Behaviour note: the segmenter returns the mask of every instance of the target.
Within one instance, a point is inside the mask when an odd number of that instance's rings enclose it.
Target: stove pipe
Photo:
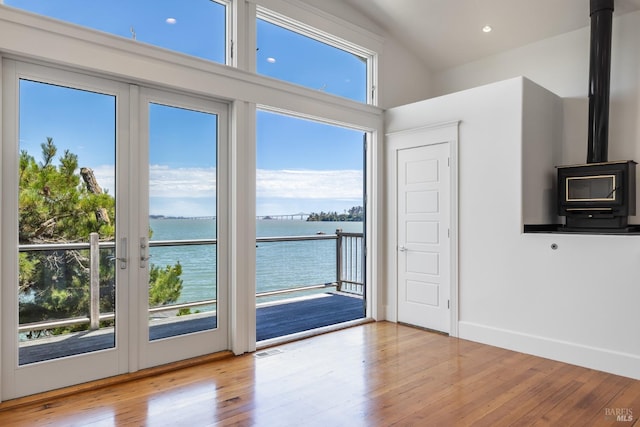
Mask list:
[[[614,0],[590,0],[591,35],[590,40],[590,57],[589,80],[589,115],[588,148],[587,163],[599,163],[608,161],[609,98],[610,88],[611,52],[612,28],[612,19],[614,7]]]

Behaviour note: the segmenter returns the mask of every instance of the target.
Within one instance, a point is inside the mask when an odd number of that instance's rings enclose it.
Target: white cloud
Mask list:
[[[216,168],[171,168],[167,166],[159,165],[151,165],[149,170],[150,178],[149,187],[150,197],[181,198],[211,198],[216,190]],[[115,173],[113,165],[103,165],[94,168],[94,173],[99,184],[103,190],[108,192],[113,195],[115,186]]]
[[[315,201],[347,201],[362,200],[363,174],[361,170],[272,170],[260,169],[256,171],[257,181],[257,197],[265,202],[269,200],[289,200],[293,199]],[[163,165],[151,165],[150,170],[150,197],[157,199],[196,199],[205,198],[210,200],[216,191],[216,168],[173,168]],[[111,194],[114,194],[114,165],[105,165],[94,168],[94,172],[100,186]]]
[[[284,198],[350,200],[362,198],[363,176],[362,171],[354,170],[257,170],[257,198]]]
[[[179,198],[210,198],[215,195],[216,187],[216,168],[180,168],[174,169],[167,166],[159,165],[150,165],[150,197]]]

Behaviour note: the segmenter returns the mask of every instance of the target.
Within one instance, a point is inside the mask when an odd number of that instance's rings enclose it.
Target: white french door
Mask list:
[[[227,105],[185,96],[148,90],[109,80],[4,59],[3,64],[1,307],[2,401],[17,397],[107,377],[228,348],[227,337],[225,215],[220,206],[226,206],[226,171]],[[174,217],[173,237],[167,238],[149,220],[155,209],[168,217]]]
[[[138,282],[150,284],[140,287],[138,299],[148,306],[138,312],[139,369],[222,350],[228,348],[226,246],[228,228],[224,206],[228,206],[226,189],[226,144],[219,142],[227,140],[227,106],[207,100],[144,88],[140,90],[140,157],[136,163],[141,166],[139,185],[140,210],[138,214]],[[176,281],[177,268],[182,273]]]

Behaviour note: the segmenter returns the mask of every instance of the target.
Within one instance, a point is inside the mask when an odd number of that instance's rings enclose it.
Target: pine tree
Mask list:
[[[37,161],[23,149],[19,159],[19,244],[67,243],[88,242],[90,233],[98,233],[100,242],[112,242],[115,237],[115,198],[106,192],[100,191],[92,171],[82,168],[85,186],[78,171],[78,156],[66,150],[56,163],[57,148],[49,136],[41,146],[41,163]],[[19,252],[19,269],[20,323],[85,316],[89,313],[89,250],[79,249]],[[176,301],[182,288],[181,268],[178,264],[163,270],[151,267],[150,300],[161,304]],[[100,253],[100,312],[113,312],[115,307],[115,254],[113,249],[102,249]],[[52,331],[57,334],[67,329]],[[95,183],[89,185],[92,176]]]

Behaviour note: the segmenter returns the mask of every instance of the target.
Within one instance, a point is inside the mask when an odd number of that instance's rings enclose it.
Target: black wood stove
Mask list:
[[[558,166],[558,214],[566,217],[565,230],[570,231],[610,230],[623,231],[628,228],[628,216],[636,214],[636,177],[635,170],[636,162],[631,160],[621,161],[608,161],[609,103],[611,56],[612,20],[614,0],[590,0],[591,29],[589,83],[589,123],[587,163],[582,165]]]
[[[635,183],[636,176],[635,171],[636,161],[621,161],[619,162],[605,162],[580,165],[558,167],[558,210],[560,215],[566,216],[566,229],[579,231],[585,229],[625,229],[628,225],[628,215],[635,215],[636,204]]]

